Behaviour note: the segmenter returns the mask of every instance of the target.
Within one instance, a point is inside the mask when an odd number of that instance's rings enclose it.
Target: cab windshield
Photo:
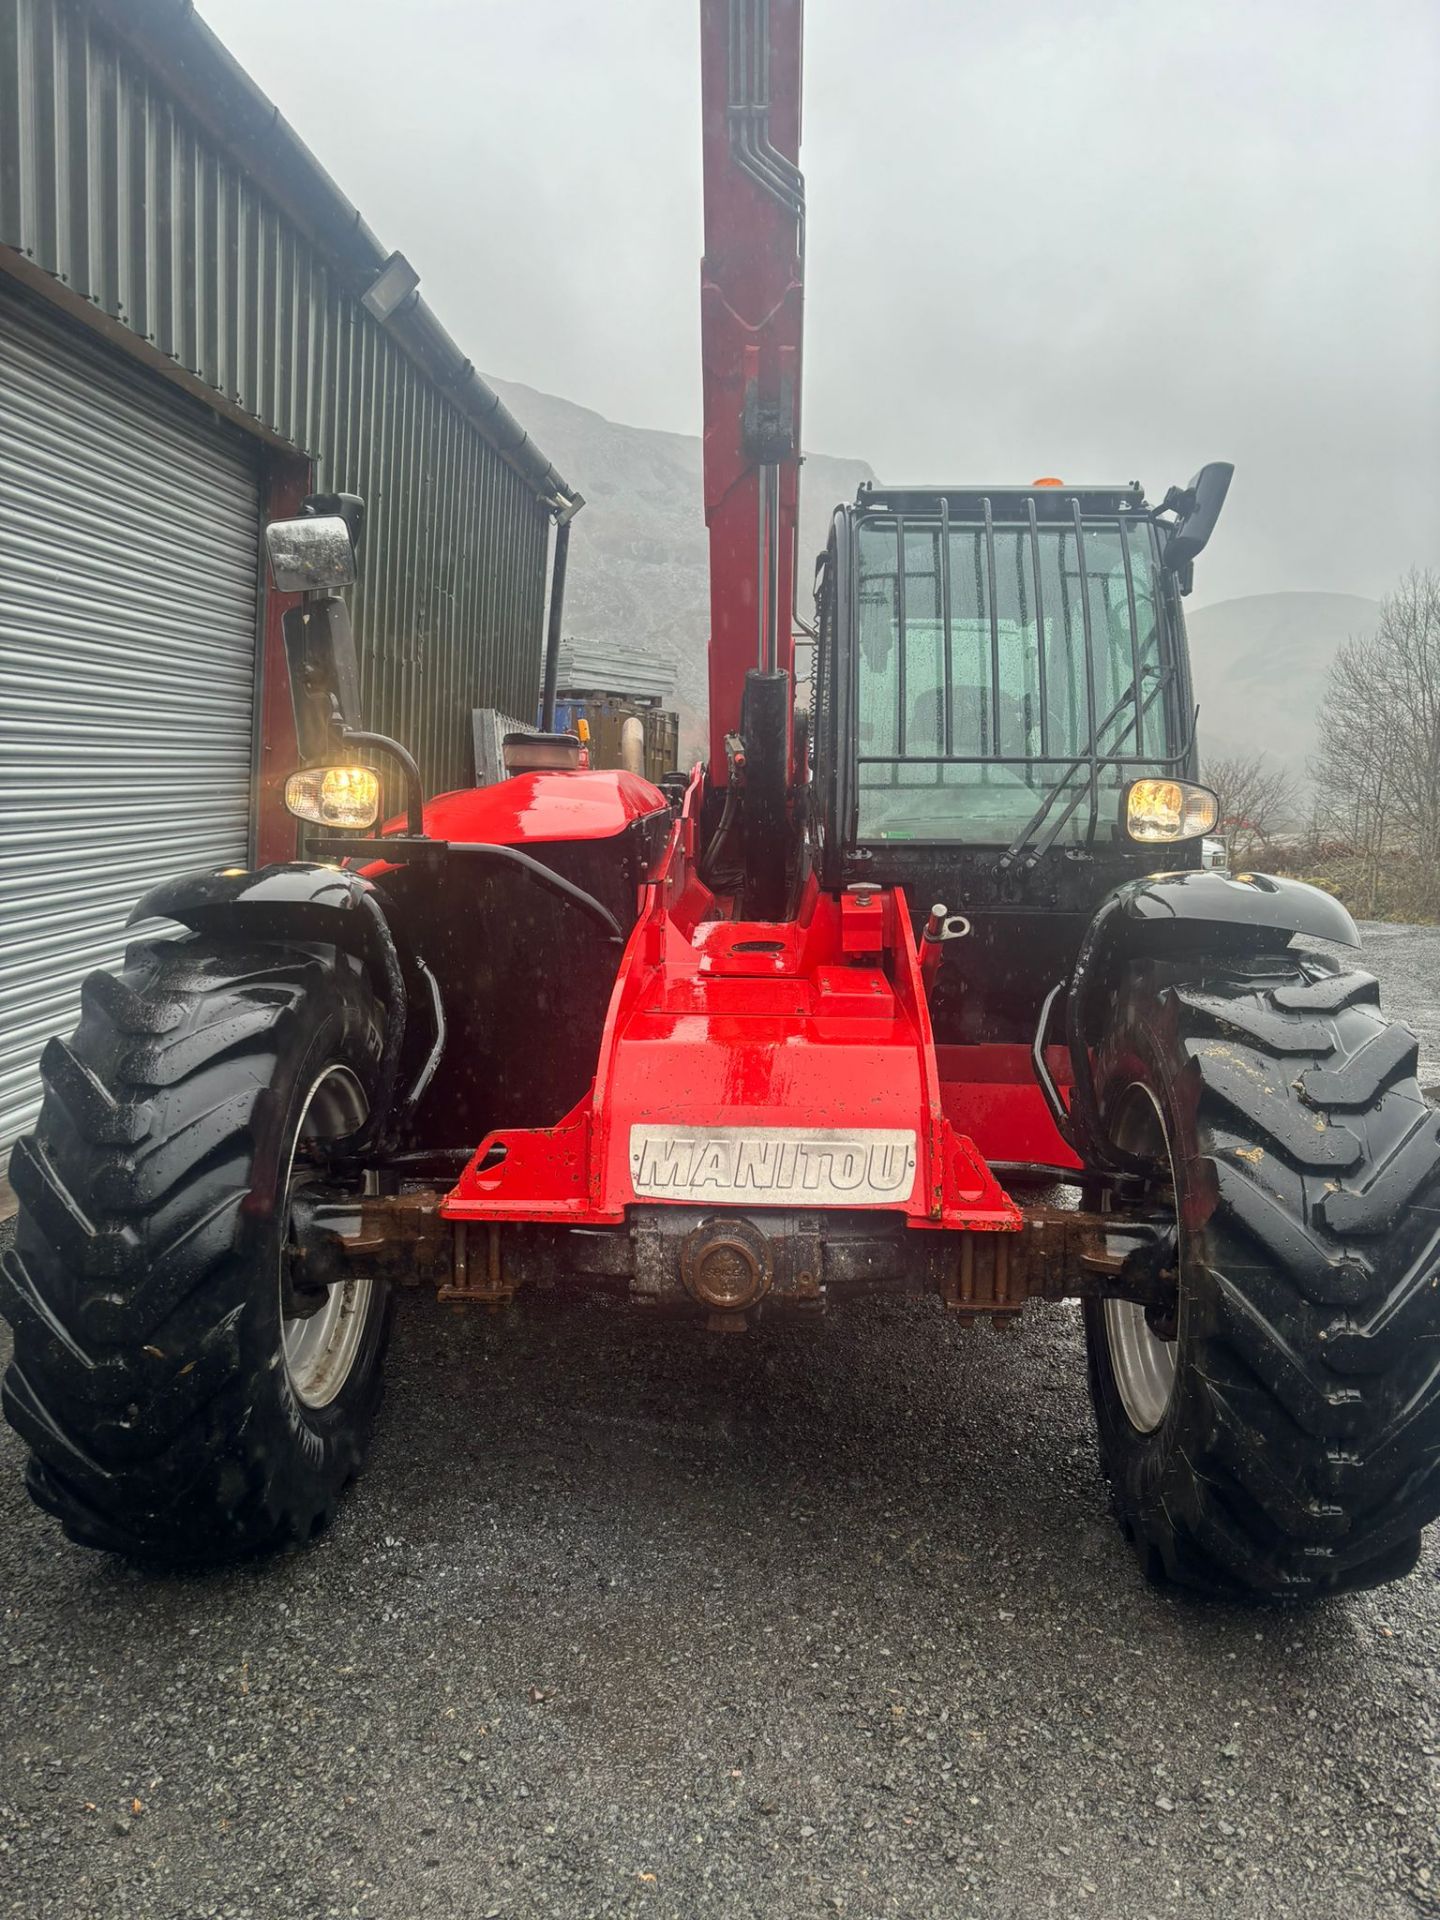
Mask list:
[[[1151,523],[1135,515],[1071,522],[962,524],[885,515],[865,519],[858,528],[856,670],[859,838],[872,841],[929,840],[1008,844],[1057,787],[1051,827],[1060,845],[1112,831],[1120,789],[1132,779],[1172,767],[1182,747],[1179,696],[1163,634],[1156,541]]]

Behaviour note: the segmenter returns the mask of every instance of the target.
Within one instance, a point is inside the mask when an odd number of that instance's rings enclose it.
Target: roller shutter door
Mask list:
[[[121,958],[126,915],[147,886],[189,868],[245,863],[249,844],[256,684],[259,502],[256,461],[243,436],[221,431],[200,409],[6,287],[0,277],[0,1166],[39,1108],[36,1062],[47,1037],[74,1027],[83,977]]]

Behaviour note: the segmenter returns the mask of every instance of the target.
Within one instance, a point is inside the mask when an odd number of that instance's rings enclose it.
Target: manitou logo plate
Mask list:
[[[633,1125],[630,1136],[630,1173],[636,1197],[681,1201],[820,1206],[905,1203],[914,1184],[918,1146],[913,1129],[689,1128]]]

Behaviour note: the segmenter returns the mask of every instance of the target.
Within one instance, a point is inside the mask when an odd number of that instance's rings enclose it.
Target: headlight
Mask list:
[[[331,827],[364,828],[374,824],[379,810],[380,784],[378,775],[372,769],[359,767],[327,767],[306,769],[289,776],[285,789],[285,803],[288,810],[299,818]]]
[[[1130,838],[1141,843],[1166,843],[1192,839],[1212,831],[1218,819],[1218,799],[1211,790],[1195,784],[1177,780],[1148,778],[1135,781],[1126,790],[1123,813],[1125,828]]]

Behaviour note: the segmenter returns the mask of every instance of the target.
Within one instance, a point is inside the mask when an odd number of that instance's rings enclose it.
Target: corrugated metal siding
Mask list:
[[[549,516],[530,488],[359,304],[358,289],[342,284],[306,238],[80,7],[55,0],[0,0],[0,238],[292,446],[316,458],[318,486],[363,494],[371,516],[355,604],[368,721],[412,745],[432,786],[453,786],[469,775],[469,711],[485,704],[528,713],[539,675]]]
[[[6,1149],[39,1108],[35,1064],[46,1039],[75,1025],[83,976],[121,959],[126,916],[141,892],[178,871],[245,860],[249,835],[256,659],[258,491],[253,447],[240,432],[219,432],[203,410],[102,351],[78,329],[59,329],[36,302],[17,302],[0,286],[0,1027],[0,1149]]]

